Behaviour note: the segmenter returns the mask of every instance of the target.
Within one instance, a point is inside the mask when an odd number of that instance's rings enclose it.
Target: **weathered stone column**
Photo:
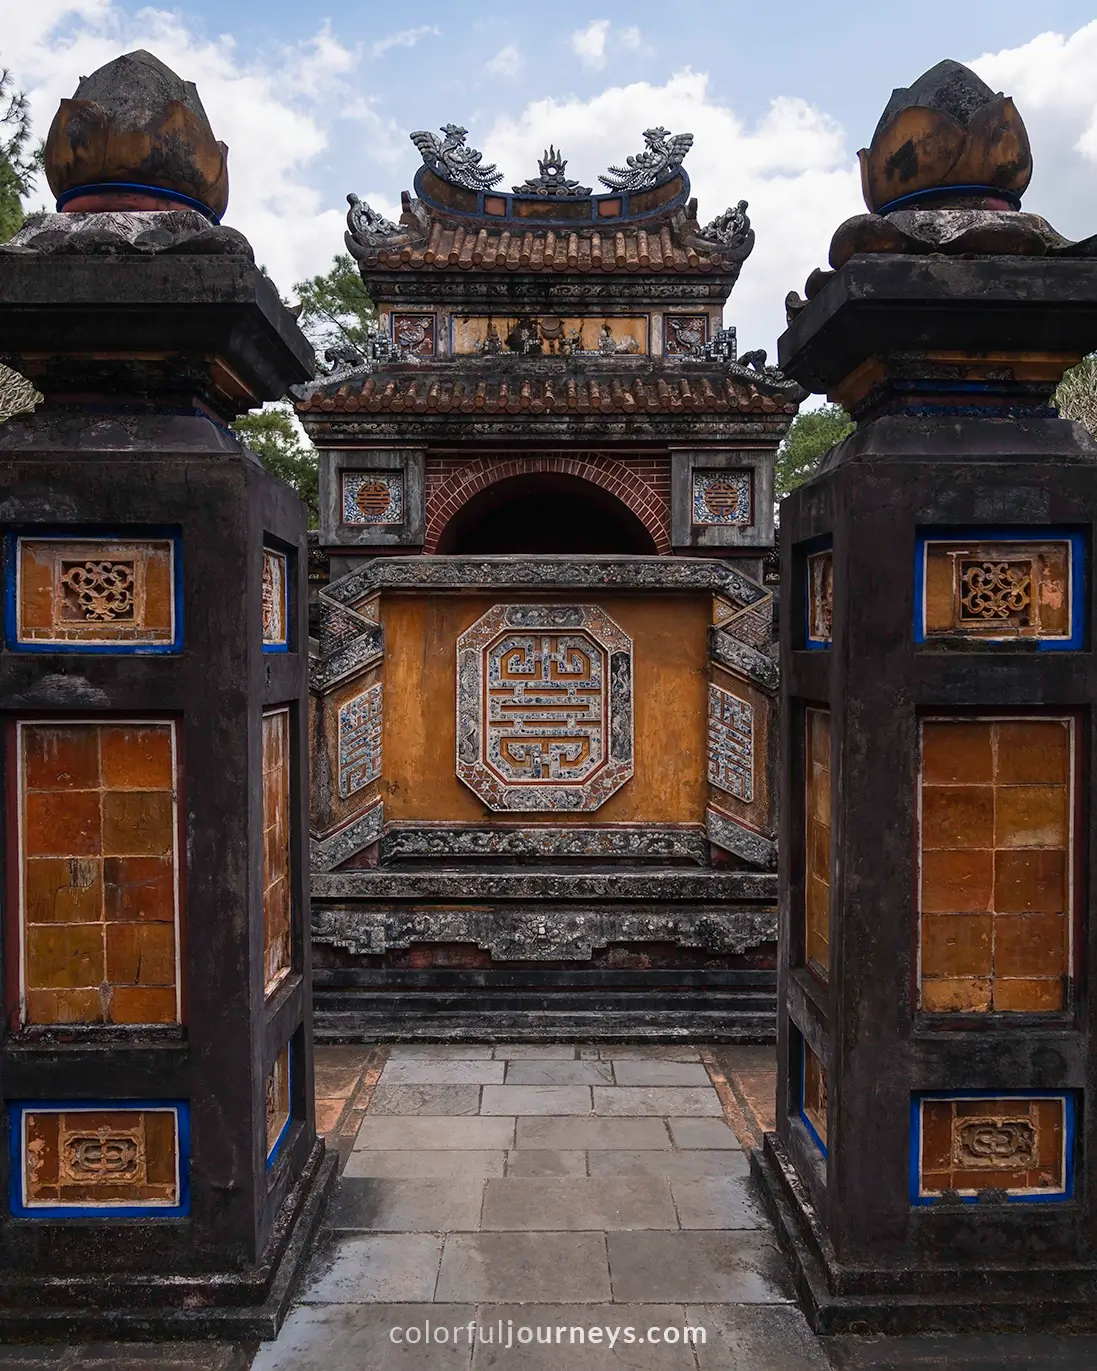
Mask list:
[[[1093,1042],[1096,1006],[1084,989],[1093,960],[1094,746],[1091,712],[1097,689],[1091,597],[1097,446],[1081,426],[1059,419],[1048,402],[1061,373],[1097,345],[1097,243],[1069,243],[1019,203],[1032,171],[1024,127],[1013,106],[956,63],[943,63],[892,98],[862,162],[869,213],[842,224],[831,243],[832,273],[814,273],[780,344],[781,366],[803,384],[846,404],[859,426],[782,506],[783,823],[778,1127],[755,1158],[810,1316],[818,1330],[1090,1326],[1097,1317],[1097,1191],[1086,1174],[1097,1146]]]
[[[5,539],[5,635],[0,657],[7,884],[3,935],[6,1025],[0,1056],[6,1131],[7,1202],[0,1208],[0,1338],[132,1336],[269,1336],[277,1326],[333,1170],[314,1129],[307,922],[305,510],[293,492],[263,471],[226,423],[312,374],[312,352],[238,232],[216,226],[227,196],[224,147],[215,142],[195,90],[146,53],[133,53],[96,72],[61,106],[47,144],[46,168],[62,212],[33,217],[0,253],[0,354],[45,394],[37,411],[0,426],[0,513]]]

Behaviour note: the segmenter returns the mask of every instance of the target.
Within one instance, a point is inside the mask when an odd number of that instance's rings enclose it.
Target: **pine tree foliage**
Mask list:
[[[280,402],[255,413],[244,415],[233,423],[232,428],[244,444],[260,458],[265,469],[286,482],[299,494],[309,510],[309,528],[315,528],[318,523],[318,469],[315,449],[307,441],[303,441],[296,426],[288,403]]]
[[[293,289],[302,303],[298,321],[320,358],[329,349],[335,347],[363,348],[368,330],[376,320],[376,310],[367,292],[357,266],[349,254],[336,254],[328,272],[298,282]]]
[[[14,90],[12,76],[8,68],[0,68],[0,242],[7,242],[25,221],[21,200],[33,189],[35,174],[41,162],[41,149],[32,153],[27,152],[31,134],[29,112],[26,93]],[[0,422],[13,415],[32,409],[40,397],[32,385],[18,373],[0,363]]]

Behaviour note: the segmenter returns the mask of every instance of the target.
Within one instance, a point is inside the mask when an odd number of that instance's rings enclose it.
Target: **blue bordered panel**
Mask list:
[[[912,1096],[910,1127],[910,1202],[919,1207],[941,1203],[979,1203],[980,1194],[990,1190],[1010,1203],[1063,1203],[1074,1195],[1075,1103],[1073,1091],[956,1091],[918,1093]],[[1013,1165],[1002,1150],[1010,1129],[1022,1124],[1033,1128],[1035,1149],[1040,1147],[1039,1124],[1031,1125],[1031,1105],[1056,1105],[1061,1120],[1059,1141],[1053,1149],[1059,1171],[1058,1184],[1049,1187],[988,1185],[981,1188],[960,1186],[928,1190],[924,1182],[923,1149],[924,1107],[926,1103],[1012,1103],[1018,1117],[1012,1120],[981,1118],[976,1112],[966,1116],[970,1127],[990,1130],[978,1150],[990,1153],[1000,1164],[992,1167],[980,1161],[980,1167],[988,1174],[1039,1170],[1045,1163],[1039,1154],[1017,1161],[1015,1139]],[[955,1158],[957,1142],[955,1114],[950,1125],[950,1164]],[[1020,1105],[1030,1106],[1025,1116],[1021,1114]],[[975,1168],[961,1168],[978,1175]]]
[[[801,546],[804,570],[804,647],[809,650],[829,650],[832,644],[833,608],[833,543],[829,534],[809,541]]]
[[[8,1107],[10,1171],[9,1199],[12,1216],[31,1219],[104,1218],[184,1218],[190,1211],[190,1129],[189,1104],[179,1100],[67,1101],[12,1101]],[[147,1149],[143,1154],[139,1140],[133,1139],[132,1150],[122,1146],[131,1140],[123,1127],[111,1129],[105,1118],[129,1114],[167,1116],[174,1128],[174,1176],[158,1184],[146,1182],[149,1189],[164,1189],[164,1199],[141,1198],[128,1203],[115,1195],[100,1201],[67,1202],[61,1197],[36,1199],[28,1168],[28,1134],[36,1121],[52,1115],[58,1118],[56,1157],[58,1168],[57,1192],[63,1189],[61,1174],[63,1151],[68,1153],[70,1184],[76,1188],[82,1183],[73,1162],[89,1167],[90,1177],[84,1184],[93,1192],[96,1185],[120,1187],[118,1177],[128,1164],[134,1172],[147,1163]],[[81,1116],[92,1116],[83,1130],[78,1125]]]
[[[290,632],[289,615],[290,600],[289,591],[292,563],[288,554],[276,548],[264,545],[262,552],[262,651],[267,652],[288,652]]]
[[[177,526],[75,526],[23,527],[7,534],[5,553],[5,638],[10,649],[25,652],[157,655],[180,653],[183,647],[182,565],[181,535]]]
[[[810,1050],[805,1038],[800,1035],[800,1063],[798,1112],[801,1120],[822,1156],[826,1158],[828,1154],[828,1147],[809,1116],[806,1108],[807,1092],[807,1061]],[[825,1069],[820,1061],[820,1068],[824,1070],[824,1082],[825,1080]]]
[[[266,1114],[268,1131],[266,1165],[268,1172],[277,1160],[290,1129],[292,1121],[293,1057],[292,1044],[287,1044],[272,1066],[266,1085],[267,1110]],[[284,1118],[278,1126],[276,1134],[271,1140],[272,1098],[272,1082],[275,1095],[284,1094]],[[280,1069],[284,1074],[284,1080],[279,1079]]]
[[[991,642],[1003,651],[1016,644],[1034,644],[1037,651],[1080,650],[1084,644],[1085,614],[1084,610],[1086,537],[1076,529],[1046,526],[956,526],[919,530],[915,547],[915,573],[914,641],[919,644],[939,640]],[[965,543],[985,548],[987,544],[1001,544],[1001,566],[1012,566],[1010,552],[1023,558],[1025,547],[1062,545],[1068,565],[1065,572],[1067,623],[1053,631],[1041,632],[1038,625],[1030,628],[1006,627],[996,634],[993,614],[981,624],[975,621],[944,627],[928,622],[937,601],[930,584],[934,551]],[[989,589],[989,596],[997,595],[1003,611],[999,623],[1010,626],[1008,587],[1003,584]],[[984,554],[973,553],[971,563],[988,561]],[[1030,576],[1028,595],[1044,586],[1034,587]]]

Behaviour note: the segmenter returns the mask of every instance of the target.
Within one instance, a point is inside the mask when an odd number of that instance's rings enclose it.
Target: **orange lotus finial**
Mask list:
[[[198,209],[216,222],[224,212],[228,199],[227,147],[216,140],[193,83],[184,81],[149,52],[137,51],[118,58],[81,80],[72,99],[62,100],[45,143],[45,171],[59,210],[166,209],[187,206]]]
[[[890,209],[967,204],[985,208],[1016,209],[1032,175],[1031,151],[1025,126],[1010,97],[995,93],[974,72],[956,61],[944,60],[925,73],[909,88],[894,89],[868,148],[859,151],[864,199],[870,211],[886,214]]]

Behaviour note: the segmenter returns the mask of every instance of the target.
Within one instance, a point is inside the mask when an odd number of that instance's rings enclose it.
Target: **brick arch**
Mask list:
[[[589,482],[609,492],[622,502],[642,524],[651,537],[659,555],[670,554],[669,510],[666,500],[640,477],[612,458],[572,456],[560,454],[538,454],[501,460],[475,459],[451,475],[429,500],[424,553],[435,554],[443,531],[455,514],[477,494],[500,481],[527,474],[546,473],[569,475]]]

